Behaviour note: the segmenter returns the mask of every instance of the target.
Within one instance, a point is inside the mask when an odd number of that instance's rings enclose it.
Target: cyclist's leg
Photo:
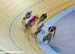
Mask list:
[[[49,34],[48,37],[48,45],[50,43],[51,39],[51,34]]]
[[[44,42],[48,39],[48,35],[47,34],[44,38],[43,36],[43,42]]]

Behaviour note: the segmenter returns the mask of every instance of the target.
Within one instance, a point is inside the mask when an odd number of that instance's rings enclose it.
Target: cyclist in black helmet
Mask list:
[[[47,13],[43,13],[45,14],[42,14],[38,23],[38,24],[43,21],[47,18]]]
[[[32,15],[32,11],[28,12],[27,12],[23,18],[22,22],[25,26],[26,23],[26,19],[29,19],[31,16]]]
[[[48,30],[48,34],[43,38],[43,42],[48,41],[48,45],[51,40],[52,35],[54,38],[55,35],[56,27],[54,26],[51,27],[49,27]]]
[[[25,15],[25,18],[28,19],[31,17],[32,13],[32,11],[29,12],[28,11]]]

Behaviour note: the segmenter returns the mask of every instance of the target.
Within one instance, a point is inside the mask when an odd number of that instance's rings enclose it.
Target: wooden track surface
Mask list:
[[[4,50],[5,51],[24,51],[24,54],[39,54],[37,53],[42,54],[44,54],[44,51],[41,49],[40,48],[38,44],[37,42],[36,44],[36,42],[32,36],[29,32],[24,33],[23,26],[21,23],[21,21],[24,15],[27,11],[32,10],[34,16],[35,15],[41,16],[41,14],[46,13],[48,13],[48,18],[43,22],[46,23],[50,18],[51,20],[51,16],[52,17],[61,11],[62,11],[68,7],[69,7],[75,4],[75,2],[74,4],[75,0],[61,0],[63,1],[59,0],[35,0],[37,1],[33,0],[0,0],[0,49]],[[33,30],[35,30],[36,26],[35,26]]]

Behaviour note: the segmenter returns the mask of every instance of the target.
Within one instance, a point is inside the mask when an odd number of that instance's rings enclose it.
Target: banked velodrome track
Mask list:
[[[64,1],[56,0],[49,0],[51,1],[47,0],[40,0],[34,1],[36,0],[23,1],[25,0],[20,1],[16,0],[15,2],[15,0],[11,0],[10,2],[10,0],[6,1],[4,0],[0,0],[0,14],[1,12],[0,17],[0,38],[1,36],[0,41],[0,49],[1,49],[0,51],[4,50],[2,51],[5,52],[12,52],[14,54],[18,54],[17,53],[17,52],[15,53],[15,51],[16,51],[20,52],[20,51],[24,52],[21,54],[39,54],[37,53],[42,54],[46,53],[42,50],[44,49],[41,49],[39,43],[38,45],[38,41],[37,43],[34,38],[31,34],[32,33],[28,31],[24,33],[23,26],[21,23],[22,18],[26,12],[26,11],[31,10],[33,11],[33,15],[36,14],[39,16],[43,13],[48,13],[48,18],[43,22],[46,23],[50,18],[51,20],[51,16],[52,17],[61,11],[62,11],[67,8],[73,5],[74,5],[74,0],[62,0]],[[32,31],[35,30],[34,28],[38,27],[36,25],[33,29]],[[42,9],[43,7],[43,11]]]

